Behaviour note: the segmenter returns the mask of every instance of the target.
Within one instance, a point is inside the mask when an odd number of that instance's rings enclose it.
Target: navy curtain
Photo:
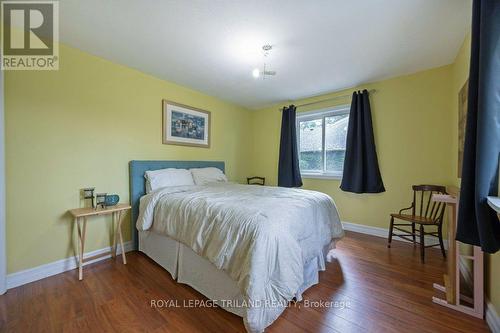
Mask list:
[[[358,193],[379,193],[385,191],[378,164],[372,124],[371,112],[369,98],[369,94],[366,89],[361,92],[354,92],[352,98],[349,120],[343,176],[340,188],[344,191]]]
[[[293,104],[288,107],[284,107],[282,111],[281,136],[280,143],[280,148],[278,172],[278,186],[287,187],[298,187],[302,186],[302,181],[300,173],[296,129],[296,108]]]
[[[485,198],[489,195],[497,195],[498,177],[498,162],[500,150],[500,1],[494,0],[475,0],[473,4],[471,55],[467,119],[462,170],[462,175],[457,232],[456,239],[462,242],[479,246],[486,252],[493,253],[500,249],[500,224],[494,211],[489,207]]]

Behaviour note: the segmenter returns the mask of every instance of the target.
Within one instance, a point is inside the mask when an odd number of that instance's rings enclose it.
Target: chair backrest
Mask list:
[[[419,216],[423,218],[430,218],[438,224],[442,224],[444,213],[446,207],[445,203],[432,201],[432,194],[447,194],[445,186],[435,185],[412,185],[413,195],[412,216]]]
[[[265,177],[260,177],[257,176],[253,177],[248,177],[247,179],[247,183],[251,185],[265,185]]]

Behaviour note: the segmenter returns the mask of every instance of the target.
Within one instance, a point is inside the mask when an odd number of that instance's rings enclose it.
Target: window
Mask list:
[[[299,157],[299,164],[302,176],[306,178],[341,178],[342,174],[345,155],[347,131],[349,118],[349,105],[336,108],[297,114],[297,129]]]

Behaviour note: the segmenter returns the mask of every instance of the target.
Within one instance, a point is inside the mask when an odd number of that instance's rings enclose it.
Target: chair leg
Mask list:
[[[421,262],[424,263],[425,261],[425,249],[424,232],[424,228],[422,224],[420,226],[420,246],[421,258]]]
[[[438,230],[438,236],[441,249],[443,257],[446,259],[446,252],[444,246],[444,244],[442,234],[442,225],[439,225]]]
[[[415,223],[412,223],[412,233],[413,243],[415,246],[416,242],[416,232]]]
[[[391,246],[393,230],[394,218],[395,217],[391,217],[390,224],[388,239],[388,243],[387,247],[390,248]]]

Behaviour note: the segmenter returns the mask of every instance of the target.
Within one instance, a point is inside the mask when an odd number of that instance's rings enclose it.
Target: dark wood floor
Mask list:
[[[239,332],[244,332],[242,319],[219,308],[151,308],[151,300],[177,300],[179,306],[190,300],[206,299],[191,288],[173,281],[168,273],[141,253],[128,253],[128,265],[122,265],[119,261],[107,260],[86,267],[83,282],[77,281],[77,270],[68,272],[13,289],[0,298],[0,331],[5,332]],[[441,279],[445,264],[438,250],[428,249],[425,265],[420,264],[418,250],[408,243],[394,242],[391,250],[387,249],[385,239],[353,233],[348,234],[338,245],[336,261],[328,264],[327,271],[320,274],[320,284],[312,287],[303,295],[306,301],[335,301],[349,305],[343,308],[305,307],[303,302],[289,308],[283,314],[267,331],[272,332],[358,332],[362,331],[385,332],[488,332],[487,324],[483,321],[457,313],[432,303],[432,283]]]

